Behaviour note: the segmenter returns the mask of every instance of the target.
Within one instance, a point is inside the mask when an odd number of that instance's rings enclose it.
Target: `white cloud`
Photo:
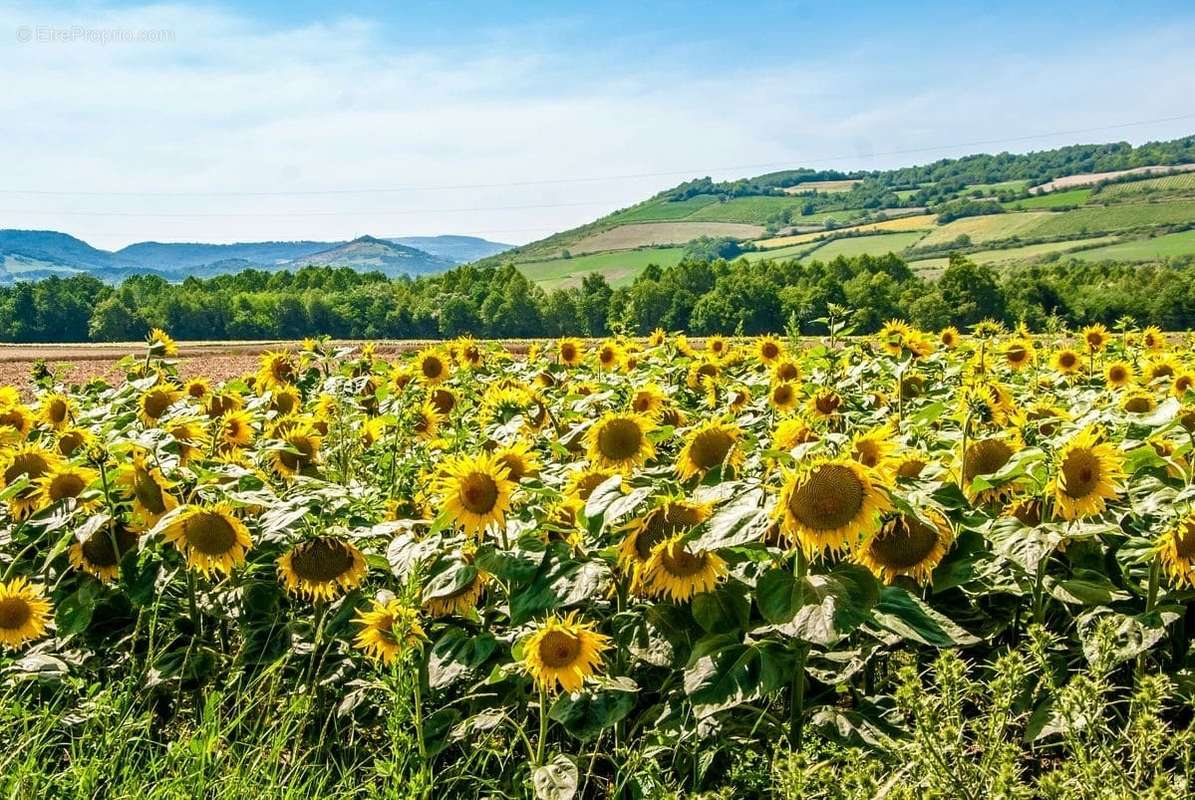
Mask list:
[[[1087,52],[1060,48],[1027,61],[956,63],[948,70],[923,57],[906,66],[875,64],[862,45],[830,63],[793,62],[754,68],[748,44],[737,68],[694,72],[691,60],[672,67],[660,60],[603,64],[599,71],[586,56],[529,48],[514,35],[479,50],[398,47],[369,21],[348,17],[300,27],[269,28],[232,12],[169,4],[120,9],[91,6],[56,13],[36,6],[0,6],[0,74],[10,77],[0,98],[5,130],[0,152],[6,171],[5,187],[102,193],[94,196],[0,195],[0,226],[63,229],[104,247],[145,239],[227,241],[468,232],[514,242],[527,241],[631,203],[686,176],[401,193],[270,196],[119,196],[104,192],[252,192],[482,184],[690,170],[703,175],[723,166],[777,163],[848,168],[891,166],[971,152],[975,147],[885,157],[891,151],[1172,116],[1186,111],[1185,99],[1195,95],[1195,57],[1183,41],[1192,31],[1151,31]],[[172,43],[18,43],[13,35],[20,26],[174,31]],[[1167,138],[1195,129],[1195,121],[1008,144],[1008,150],[1036,149],[1076,140]]]

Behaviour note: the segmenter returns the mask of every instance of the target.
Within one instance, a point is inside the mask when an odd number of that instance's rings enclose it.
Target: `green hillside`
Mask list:
[[[1166,261],[1195,255],[1195,203],[1195,136],[1134,147],[1127,144],[1081,145],[1020,155],[978,155],[885,171],[790,170],[732,181],[691,180],[592,222],[477,262],[480,266],[512,263],[547,290],[577,286],[584,275],[599,272],[614,287],[630,284],[649,263],[664,266],[678,263],[695,240],[734,240],[746,260],[793,259],[809,262],[866,254],[897,253],[932,272],[954,251],[1002,268],[1072,257],[1083,260]]]

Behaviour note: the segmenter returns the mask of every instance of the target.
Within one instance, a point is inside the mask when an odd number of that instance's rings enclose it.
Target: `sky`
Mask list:
[[[359,236],[465,234],[518,244],[587,222],[692,177],[736,178],[784,168],[879,169],[981,152],[1039,150],[1071,143],[1168,139],[1195,133],[1195,6],[1189,2],[826,3],[819,2],[411,2],[336,3],[283,0],[230,3],[168,2],[0,2],[0,227],[61,230],[108,249],[139,241],[343,240]]]

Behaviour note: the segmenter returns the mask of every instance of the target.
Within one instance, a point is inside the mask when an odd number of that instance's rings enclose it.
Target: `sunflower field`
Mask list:
[[[855,337],[840,317],[824,339],[713,337],[692,344],[682,335],[538,342],[524,354],[465,338],[406,355],[315,340],[262,356],[258,372],[220,383],[179,376],[176,344],[161,330],[122,364],[126,381],[67,387],[42,370],[32,391],[0,387],[0,786],[3,797],[693,797],[1190,797],[1195,791],[1195,616],[1195,352],[1191,339],[1123,326],[1040,337],[991,323],[928,334],[893,320],[877,336]]]

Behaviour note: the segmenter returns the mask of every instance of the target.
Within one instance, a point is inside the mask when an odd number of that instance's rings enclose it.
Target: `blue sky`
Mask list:
[[[425,2],[55,3],[0,1],[0,74],[13,77],[0,97],[5,129],[0,148],[7,175],[0,193],[0,226],[61,229],[108,248],[143,239],[225,241],[466,232],[519,243],[592,219],[694,175],[733,177],[785,166],[881,168],[986,150],[1028,150],[1081,141],[1166,139],[1195,131],[1195,118],[1121,127],[1125,124],[1195,114],[1195,8],[1189,3],[674,3]],[[119,32],[123,41],[95,42],[96,32]]]

